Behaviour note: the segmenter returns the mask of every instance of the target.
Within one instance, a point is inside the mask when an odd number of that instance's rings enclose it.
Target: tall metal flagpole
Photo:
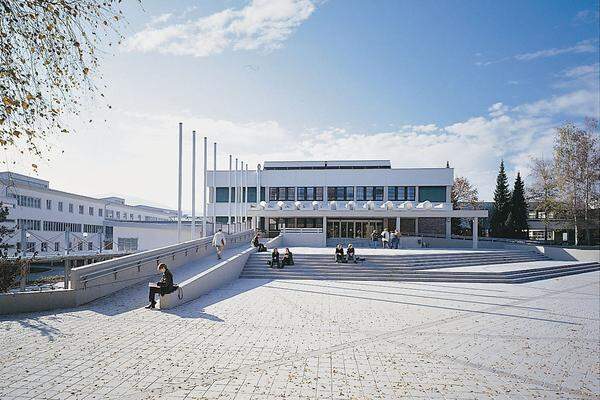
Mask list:
[[[213,199],[212,203],[213,217],[213,226],[216,230],[216,222],[217,224],[216,217],[216,181],[217,159],[217,144],[215,141],[213,144]]]
[[[229,162],[228,183],[228,225],[231,225],[231,193],[232,195],[231,186],[231,181],[232,161],[232,155],[229,155]]]
[[[235,226],[234,232],[237,232],[238,215],[237,212],[237,199],[239,194],[237,182],[238,163],[238,159],[236,157],[235,162],[234,185],[235,189],[233,190],[235,191],[234,196],[234,228]]]
[[[246,163],[245,180],[246,178],[246,195],[244,205],[244,212],[246,224],[245,223],[245,228],[248,229],[248,195],[249,187],[248,180],[249,176],[248,163]]]
[[[195,224],[196,220],[195,203],[195,194],[196,172],[196,132],[194,129],[192,132],[192,213],[191,230],[191,234],[190,238],[193,240],[195,237]]]
[[[240,224],[240,229],[242,229],[243,225],[243,209],[244,191],[243,193],[244,188],[243,177],[244,163],[245,162],[241,161],[240,170],[240,202],[239,206]]]
[[[203,228],[202,232],[204,237],[208,237],[207,228],[207,189],[208,189],[207,184],[207,137],[204,137],[203,143],[204,145],[204,159],[203,182],[203,217],[202,226]]]
[[[181,241],[181,229],[182,207],[182,141],[183,131],[182,124],[180,121],[179,126],[179,138],[178,147],[179,151],[178,166],[178,205],[177,228],[177,242],[180,243]]]

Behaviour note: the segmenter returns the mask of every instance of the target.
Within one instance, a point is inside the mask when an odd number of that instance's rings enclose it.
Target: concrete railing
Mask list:
[[[0,293],[0,314],[6,314],[41,311],[62,308],[71,308],[110,294],[124,288],[146,280],[158,274],[157,265],[162,262],[166,263],[170,269],[175,269],[187,263],[210,254],[214,254],[214,249],[211,245],[211,238],[203,238],[117,258],[71,269],[69,276],[69,289]],[[234,247],[244,243],[249,243],[254,234],[254,230],[251,230],[226,236],[228,246]]]
[[[242,252],[227,259],[203,272],[180,283],[178,290],[172,293],[164,295],[160,297],[160,309],[169,309],[196,299],[209,292],[237,279],[241,273],[247,261],[251,254],[255,253],[257,249],[252,247],[247,249]],[[279,246],[283,239],[281,235],[268,241],[265,245],[269,248],[273,248]]]
[[[134,254],[72,269],[70,273],[69,288],[77,291],[76,300],[77,305],[83,304],[145,280],[157,274],[157,264],[166,263],[170,269],[174,270],[183,265],[210,254],[214,254],[215,250],[211,244],[212,238],[207,237]],[[226,236],[228,246],[234,247],[242,243],[249,243],[254,234],[254,230],[250,230]]]

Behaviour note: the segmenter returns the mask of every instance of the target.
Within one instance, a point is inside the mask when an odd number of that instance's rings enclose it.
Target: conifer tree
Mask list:
[[[510,204],[511,196],[505,171],[503,159],[500,164],[496,187],[494,193],[494,206],[490,218],[490,228],[493,237],[506,237],[508,232],[507,225],[508,216],[510,211]]]
[[[510,210],[507,223],[511,236],[518,238],[526,238],[528,228],[528,224],[527,220],[528,212],[527,204],[525,198],[525,190],[523,181],[521,178],[520,173],[518,173],[515,181],[510,203]]]

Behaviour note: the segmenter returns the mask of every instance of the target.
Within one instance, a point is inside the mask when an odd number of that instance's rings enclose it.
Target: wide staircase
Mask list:
[[[508,283],[521,283],[575,274],[600,270],[600,264],[596,262],[588,263],[566,262],[560,265],[541,267],[526,263],[538,261],[549,261],[548,257],[538,252],[516,251],[491,251],[397,255],[367,255],[365,262],[351,263],[335,263],[333,254],[294,254],[295,265],[279,269],[269,268],[267,262],[270,258],[270,253],[255,253],[248,260],[239,278],[343,280],[453,282]],[[516,268],[501,272],[490,272],[475,268],[471,271],[453,271],[453,268],[516,263],[520,265]]]

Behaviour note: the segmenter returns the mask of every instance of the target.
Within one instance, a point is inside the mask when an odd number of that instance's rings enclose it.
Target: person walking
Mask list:
[[[212,246],[216,248],[217,259],[221,259],[222,257],[222,253],[224,249],[226,242],[225,236],[224,235],[221,229],[218,229],[218,230],[213,237],[212,242]]]

